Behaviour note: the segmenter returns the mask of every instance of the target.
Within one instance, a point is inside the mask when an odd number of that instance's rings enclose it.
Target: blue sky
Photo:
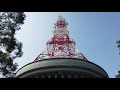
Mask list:
[[[118,69],[120,69],[119,64],[120,66],[120,58],[119,51],[117,47],[116,41],[120,39],[120,13],[118,12],[25,12],[26,14],[26,19],[24,25],[21,26],[21,30],[17,31],[16,36],[17,39],[23,43],[23,49],[22,49],[24,53],[22,57],[15,60],[19,65],[18,69],[25,65],[26,64],[31,62],[45,49],[45,45],[48,40],[53,36],[53,30],[54,24],[58,16],[61,15],[67,20],[68,24],[68,28],[70,37],[74,39],[76,43],[76,48],[80,50],[86,57],[88,60],[102,67],[108,74],[110,78],[115,78],[115,76],[118,72]]]

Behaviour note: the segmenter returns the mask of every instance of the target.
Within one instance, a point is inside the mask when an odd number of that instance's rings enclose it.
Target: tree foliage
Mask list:
[[[117,47],[119,50],[119,55],[120,53],[120,40],[119,40],[115,43],[117,43]]]
[[[25,12],[0,12],[0,72],[3,76],[8,77],[12,77],[14,76],[14,72],[17,68],[18,64],[17,66],[17,63],[12,62],[18,57],[21,57],[23,55],[22,48],[22,43],[18,41],[17,40],[15,37],[16,31],[20,30],[22,28],[20,27],[23,23],[24,24],[25,17],[26,17],[24,13]]]
[[[120,53],[120,40],[119,40],[115,43],[117,43],[117,47],[119,50],[119,55]],[[116,78],[120,78],[120,71],[118,71],[118,75],[116,75]]]
[[[118,71],[118,75],[116,75],[116,78],[120,78],[120,71]]]

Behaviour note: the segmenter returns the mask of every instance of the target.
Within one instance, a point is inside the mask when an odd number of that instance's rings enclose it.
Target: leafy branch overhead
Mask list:
[[[23,13],[25,12],[0,12],[0,71],[4,76],[9,77],[10,77],[10,76],[17,68],[17,64],[12,62],[14,61],[14,59],[18,57],[21,57],[23,55],[22,48],[22,43],[18,41],[17,40],[15,37],[16,31],[20,30],[21,28],[20,26],[25,23],[24,22],[26,15]]]

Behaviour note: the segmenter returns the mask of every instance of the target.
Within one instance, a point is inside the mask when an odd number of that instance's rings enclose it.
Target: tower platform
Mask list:
[[[75,58],[50,58],[48,59],[44,59],[34,62],[32,62],[26,65],[19,69],[16,73],[16,78],[109,78],[108,74],[106,73],[104,69],[103,69],[99,66],[89,61],[87,61]]]

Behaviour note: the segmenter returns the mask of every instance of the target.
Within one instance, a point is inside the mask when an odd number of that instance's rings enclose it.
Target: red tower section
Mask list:
[[[75,41],[73,39],[69,38],[69,31],[67,30],[67,26],[68,24],[65,19],[66,18],[64,18],[61,16],[59,16],[55,24],[53,25],[55,25],[54,29],[53,36],[46,44],[46,49],[41,53],[39,55],[34,61],[36,61],[46,58],[77,58],[85,60],[87,60],[85,56],[75,48]]]

